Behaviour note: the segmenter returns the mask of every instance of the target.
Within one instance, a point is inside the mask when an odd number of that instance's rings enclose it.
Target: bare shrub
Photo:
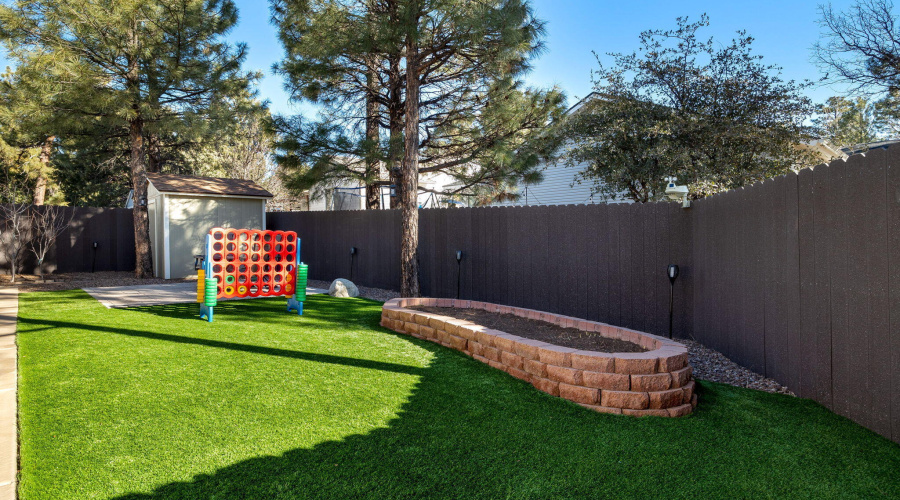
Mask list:
[[[73,214],[65,215],[62,209],[55,207],[48,207],[44,207],[36,208],[31,211],[31,223],[32,237],[30,240],[30,248],[37,260],[40,278],[43,282],[43,265],[46,255],[54,245],[57,237],[66,229],[71,221]]]

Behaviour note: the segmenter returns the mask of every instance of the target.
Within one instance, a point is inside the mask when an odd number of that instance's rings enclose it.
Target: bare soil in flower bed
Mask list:
[[[561,327],[552,323],[525,318],[510,314],[501,314],[478,309],[414,306],[409,309],[461,319],[492,329],[534,340],[540,341],[559,346],[592,351],[614,353],[646,352],[647,350],[636,344],[622,340],[609,338],[594,332],[588,332],[573,328]]]

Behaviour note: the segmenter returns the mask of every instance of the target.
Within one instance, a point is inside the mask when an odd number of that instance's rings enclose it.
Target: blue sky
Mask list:
[[[709,15],[712,25],[703,32],[724,42],[731,39],[737,30],[745,29],[755,38],[754,49],[769,62],[784,67],[783,76],[789,79],[817,79],[822,75],[810,60],[810,48],[820,36],[818,2],[798,0],[764,1],[724,1],[656,0],[652,1],[532,0],[537,16],[547,22],[546,52],[534,63],[534,70],[527,78],[529,84],[536,86],[558,85],[566,92],[571,104],[591,91],[590,72],[597,66],[592,51],[602,54],[609,52],[630,52],[637,48],[639,33],[644,30],[674,27],[676,16],[688,16],[695,20],[704,12]],[[272,110],[277,113],[309,112],[310,107],[290,104],[280,78],[272,74],[271,66],[281,58],[283,52],[271,24],[268,3],[260,0],[235,0],[240,10],[240,23],[230,35],[232,40],[246,42],[249,47],[247,67],[266,72],[260,86],[260,97],[270,101]],[[809,95],[819,102],[842,89],[823,87],[809,91]],[[845,11],[851,0],[837,0],[832,3],[836,9]]]
[[[571,104],[591,91],[590,72],[597,67],[592,50],[602,54],[609,52],[631,52],[638,47],[638,35],[642,30],[675,27],[675,17],[686,16],[696,20],[704,12],[710,16],[711,26],[703,32],[723,42],[730,40],[738,29],[746,29],[755,39],[755,51],[765,57],[764,61],[784,67],[783,76],[789,79],[817,79],[822,75],[811,61],[810,48],[820,36],[818,2],[798,0],[764,1],[659,1],[532,0],[537,16],[547,22],[546,51],[534,64],[534,70],[526,79],[533,86],[560,86],[567,94]],[[232,34],[232,39],[244,41],[249,45],[248,66],[267,72],[260,86],[260,96],[270,100],[273,111],[277,113],[308,112],[308,107],[298,107],[289,103],[279,78],[271,74],[271,66],[283,54],[273,26],[269,25],[269,11],[257,0],[236,0],[241,13],[241,22]],[[809,95],[819,102],[842,89],[824,87],[810,90]],[[844,10],[852,3],[846,0],[833,1],[835,9]]]

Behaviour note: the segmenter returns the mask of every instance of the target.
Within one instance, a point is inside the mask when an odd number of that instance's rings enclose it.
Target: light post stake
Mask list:
[[[461,263],[463,252],[459,250],[456,253],[456,258],[458,266],[457,271],[457,288],[456,299],[460,299],[460,294],[461,272]]]
[[[679,266],[674,264],[670,264],[667,269],[667,273],[670,283],[670,292],[669,315],[669,338],[673,339],[673,322],[674,300],[674,284],[679,274]]]

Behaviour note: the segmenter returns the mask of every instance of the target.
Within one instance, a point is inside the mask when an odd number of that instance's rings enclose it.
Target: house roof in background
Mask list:
[[[846,154],[849,155],[864,153],[874,149],[881,148],[887,149],[888,147],[898,143],[900,143],[900,139],[890,139],[870,143],[858,144],[846,146],[840,149]]]
[[[167,193],[213,195],[251,196],[251,197],[272,198],[273,194],[252,181],[239,179],[202,177],[170,174],[148,173],[147,178],[158,191]]]

